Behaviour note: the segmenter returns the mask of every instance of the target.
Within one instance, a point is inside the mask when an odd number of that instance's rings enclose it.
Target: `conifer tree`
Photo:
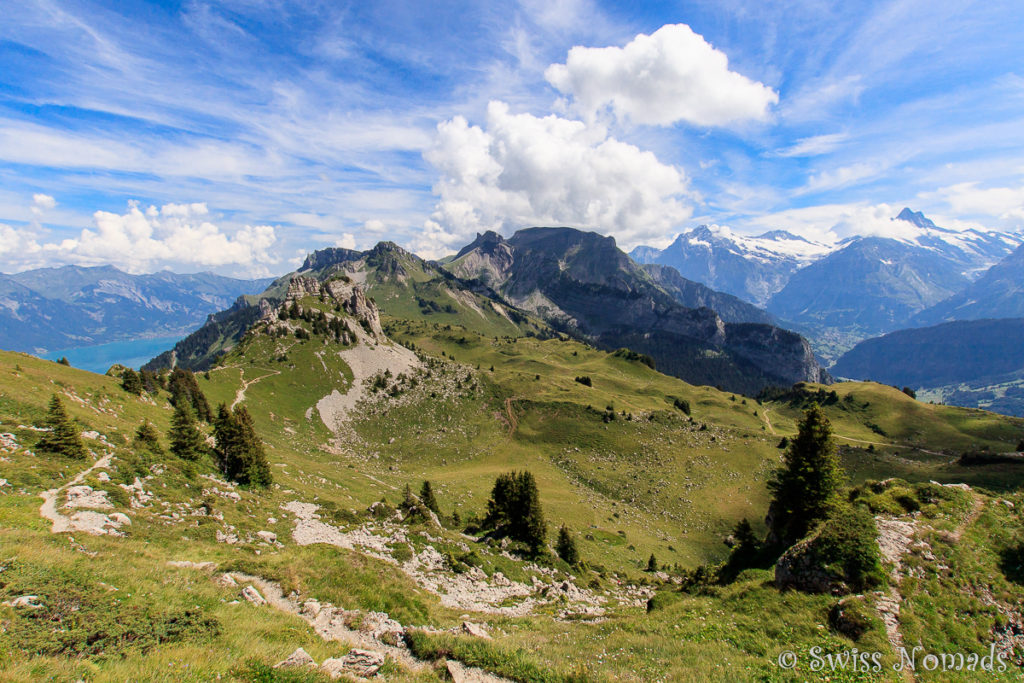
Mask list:
[[[244,483],[255,487],[264,488],[272,485],[272,476],[269,464],[262,441],[256,433],[254,424],[250,415],[244,406],[239,405],[234,410],[234,417],[238,423],[245,455]]]
[[[430,481],[425,480],[421,486],[420,495],[420,500],[425,507],[436,514],[440,514],[437,501],[433,491]]]
[[[45,423],[50,429],[49,433],[44,433],[37,445],[39,449],[78,459],[85,459],[87,454],[85,447],[81,440],[78,429],[69,417],[58,394],[53,394],[48,406],[48,411]]]
[[[732,551],[722,571],[722,578],[728,581],[733,580],[741,571],[755,566],[761,551],[761,546],[748,519],[744,518],[734,526],[732,534]]]
[[[514,472],[502,474],[496,480],[488,504],[484,526],[492,529],[499,533],[528,545],[532,553],[537,554],[543,549],[546,538],[546,526],[535,480],[531,472],[525,471],[520,473]]]
[[[578,550],[574,539],[567,527],[563,524],[559,530],[558,536],[555,547],[556,552],[561,559],[571,566],[577,565],[580,560]]]
[[[163,450],[159,441],[159,435],[155,427],[149,421],[143,421],[136,431],[134,440],[140,446],[150,451],[155,454],[162,454]]]
[[[175,368],[172,372],[169,380],[168,389],[172,395],[172,403],[176,404],[182,400],[188,401],[191,405],[195,416],[203,422],[210,422],[212,415],[207,399],[200,389],[193,373],[181,368]]]
[[[805,536],[814,525],[825,518],[835,505],[843,477],[829,420],[817,404],[813,403],[806,411],[798,427],[798,434],[790,443],[783,457],[783,464],[773,475],[767,486],[774,496],[768,512],[769,531],[768,545],[784,549]]]
[[[203,437],[198,428],[190,403],[184,400],[176,402],[175,411],[171,420],[171,427],[168,434],[170,445],[170,451],[175,455],[185,460],[194,461],[200,458],[205,446]]]
[[[659,568],[658,563],[654,554],[652,553],[649,558],[646,569],[646,571],[651,572],[657,572]]]
[[[272,475],[262,442],[256,434],[254,424],[250,415],[244,406],[238,406],[231,412],[223,402],[218,408],[217,415],[213,422],[214,434],[216,445],[214,450],[217,466],[226,477],[241,484],[256,487],[266,487],[272,483]]]
[[[137,396],[142,394],[143,389],[143,384],[140,376],[133,368],[127,368],[122,375],[122,388],[126,391]]]

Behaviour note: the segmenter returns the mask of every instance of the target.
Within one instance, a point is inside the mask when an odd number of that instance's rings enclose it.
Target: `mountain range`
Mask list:
[[[1000,286],[1007,291],[1007,273],[986,273],[1024,243],[1022,235],[976,230],[957,231],[940,227],[921,213],[905,208],[893,219],[893,236],[854,236],[829,245],[812,242],[780,230],[755,237],[739,236],[724,228],[700,227],[681,234],[664,251],[640,246],[630,253],[639,262],[674,266],[683,276],[763,306],[784,325],[808,335],[821,357],[833,359],[862,339],[906,327],[935,322],[959,315],[951,311],[977,301],[993,302],[984,312],[985,318],[1016,315],[1012,297],[995,300],[985,294],[986,287]],[[981,289],[975,293],[967,289],[976,281]]]
[[[166,272],[143,275],[132,275],[109,266],[88,267],[65,266],[26,271],[10,275],[0,275],[0,348],[41,353],[47,351],[145,337],[154,337],[186,332],[203,322],[207,316],[228,306],[241,295],[263,291],[270,279],[239,280],[209,273],[181,274]]]
[[[806,381],[828,381],[828,375],[817,363],[805,338],[770,324],[771,317],[756,307],[661,269],[640,267],[616,246],[614,239],[569,228],[532,228],[519,231],[507,240],[492,232],[484,233],[443,265],[424,260],[389,242],[364,252],[333,248],[311,254],[299,270],[276,280],[262,295],[239,300],[232,309],[213,316],[208,324],[146,367],[158,368],[176,364],[203,370],[239,341],[257,318],[284,299],[294,277],[312,277],[322,282],[342,276],[364,285],[384,315],[449,322],[478,333],[492,335],[569,335],[610,351],[621,347],[649,356],[659,369],[695,384],[719,386],[752,395],[765,386]]]

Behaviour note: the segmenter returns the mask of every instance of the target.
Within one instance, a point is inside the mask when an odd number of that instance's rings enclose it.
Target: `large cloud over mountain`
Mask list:
[[[638,124],[667,125],[682,121],[701,126],[726,126],[748,120],[763,120],[768,117],[769,107],[778,102],[778,94],[770,88],[729,69],[728,58],[684,24],[670,24],[662,27],[650,35],[640,34],[623,47],[572,47],[564,64],[552,64],[545,72],[546,79],[562,93],[573,98],[575,107],[587,118],[592,119],[607,106],[620,118]]]
[[[534,225],[566,225],[611,233],[626,244],[662,239],[673,227],[690,216],[687,181],[681,169],[660,162],[654,154],[610,137],[604,128],[552,115],[540,118],[529,114],[512,114],[505,102],[490,102],[484,127],[471,125],[460,115],[439,125],[434,145],[424,155],[442,174],[434,189],[440,198],[416,249],[443,254],[443,246],[456,247],[477,231],[492,229],[506,232]]]

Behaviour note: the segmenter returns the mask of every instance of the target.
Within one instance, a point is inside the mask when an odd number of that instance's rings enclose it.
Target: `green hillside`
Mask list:
[[[394,681],[441,680],[444,657],[518,681],[805,680],[775,665],[780,650],[873,648],[893,662],[884,627],[876,619],[855,642],[829,622],[837,597],[778,591],[770,570],[748,570],[734,583],[681,593],[676,582],[696,566],[726,559],[724,539],[744,516],[763,534],[768,478],[805,407],[817,400],[832,422],[853,485],[897,475],[908,482],[864,498],[882,511],[926,496],[912,482],[965,482],[985,487],[922,504],[917,520],[933,554],[949,567],[967,567],[990,588],[967,592],[922,554],[907,560],[925,577],[904,580],[905,637],[934,647],[981,649],[1008,623],[1000,608],[1024,596],[1010,563],[1021,526],[1020,464],[957,465],[961,451],[1011,451],[1024,434],[1024,419],[921,403],[889,387],[874,384],[802,385],[757,399],[692,385],[654,371],[638,353],[602,351],[550,333],[524,337],[467,307],[456,314],[414,311],[386,279],[370,290],[383,311],[383,336],[374,336],[371,323],[327,297],[296,296],[301,315],[260,321],[197,382],[210,404],[244,405],[266,447],[274,480],[270,488],[250,490],[222,481],[211,457],[192,462],[149,452],[131,438],[143,420],[155,425],[165,452],[172,409],[168,391],[129,395],[118,380],[15,353],[0,353],[0,428],[5,434],[0,493],[0,603],[0,680],[305,680],[266,668],[302,647],[319,663],[359,645],[389,657],[377,676]],[[586,566],[573,569],[553,556],[535,563],[474,534],[497,475],[515,469],[534,473],[552,543],[558,526],[570,528]],[[94,455],[81,462],[35,449],[51,395],[60,395]],[[390,519],[407,483],[415,493],[426,478],[434,485],[443,526]],[[110,503],[75,521],[75,509],[60,508],[72,487],[82,484]],[[109,532],[54,532],[39,510],[48,490],[62,519]],[[345,609],[332,625],[294,613],[310,598]],[[408,627],[443,629],[380,635],[378,611]],[[256,606],[239,595],[248,584],[276,603]],[[493,641],[461,633],[466,620],[483,624]],[[414,278],[407,264],[404,287],[444,287]],[[336,318],[353,336],[321,332]],[[963,609],[977,616],[972,628],[957,626]],[[323,640],[310,622],[321,623],[336,640]],[[838,680],[896,680],[886,673]],[[645,572],[651,554],[666,573]],[[14,605],[27,595],[40,607]],[[125,514],[131,524],[106,523]]]

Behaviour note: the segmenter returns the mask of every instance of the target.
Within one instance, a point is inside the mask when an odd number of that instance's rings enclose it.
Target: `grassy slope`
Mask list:
[[[758,522],[766,506],[765,478],[779,458],[778,437],[794,433],[801,406],[783,402],[766,405],[664,376],[644,366],[569,341],[524,339],[514,341],[418,322],[390,322],[393,336],[433,356],[454,357],[477,386],[458,397],[383,406],[356,423],[358,459],[321,449],[331,436],[310,409],[320,397],[352,380],[334,345],[258,337],[226,357],[222,366],[198,381],[212,404],[233,401],[244,378],[246,402],[268,447],[278,487],[258,495],[244,492],[241,505],[218,499],[213,502],[238,529],[269,529],[288,540],[290,527],[278,509],[287,500],[318,500],[357,510],[385,495],[395,502],[403,485],[431,478],[444,510],[481,511],[496,473],[523,466],[536,473],[548,519],[577,529],[586,560],[635,576],[649,554],[688,566],[723,556],[721,538],[742,515]],[[227,604],[234,595],[193,572],[164,568],[169,559],[213,560],[223,567],[238,566],[347,607],[383,609],[405,623],[451,624],[458,618],[387,565],[350,553],[316,546],[269,551],[214,543],[212,526],[165,523],[152,511],[130,511],[134,521],[128,539],[105,538],[53,536],[38,515],[38,491],[57,485],[85,465],[20,452],[2,466],[13,486],[1,498],[3,546],[31,567],[61,567],[104,596],[100,581],[166,609],[198,605],[220,622],[222,633],[214,639],[166,645],[119,660],[0,659],[0,679],[19,680],[47,672],[69,680],[91,675],[100,681],[159,675],[178,680],[206,680],[253,655],[272,663],[301,644],[319,660],[338,651],[319,642],[302,622],[250,606]],[[680,596],[647,618],[637,610],[615,611],[602,625],[566,624],[543,617],[494,620],[500,647],[521,647],[542,662],[558,667],[566,658],[584,662],[589,670],[623,679],[726,680],[779,677],[769,661],[781,644],[841,646],[848,641],[821,631],[831,599],[776,593],[757,572],[717,596]],[[852,450],[847,459],[858,478],[881,477],[899,467],[917,478],[957,477],[940,458],[905,446],[935,451],[986,446],[998,451],[1019,440],[1023,422],[984,413],[917,403],[886,386],[852,383],[835,387],[840,401],[825,407],[841,436],[880,443],[875,454]],[[170,414],[165,395],[151,402],[126,395],[115,380],[20,355],[0,353],[0,423],[28,445],[36,435],[12,425],[38,423],[51,392],[59,389],[84,400],[64,402],[84,427],[105,433],[126,463],[131,454],[125,438],[145,417],[165,433]],[[195,504],[200,484],[171,463],[158,496],[173,505]],[[693,421],[671,406],[674,398],[690,401]],[[602,418],[610,405],[618,416],[610,423]],[[584,374],[592,379],[592,388],[573,381]],[[10,608],[1,608],[0,620],[14,618]]]

